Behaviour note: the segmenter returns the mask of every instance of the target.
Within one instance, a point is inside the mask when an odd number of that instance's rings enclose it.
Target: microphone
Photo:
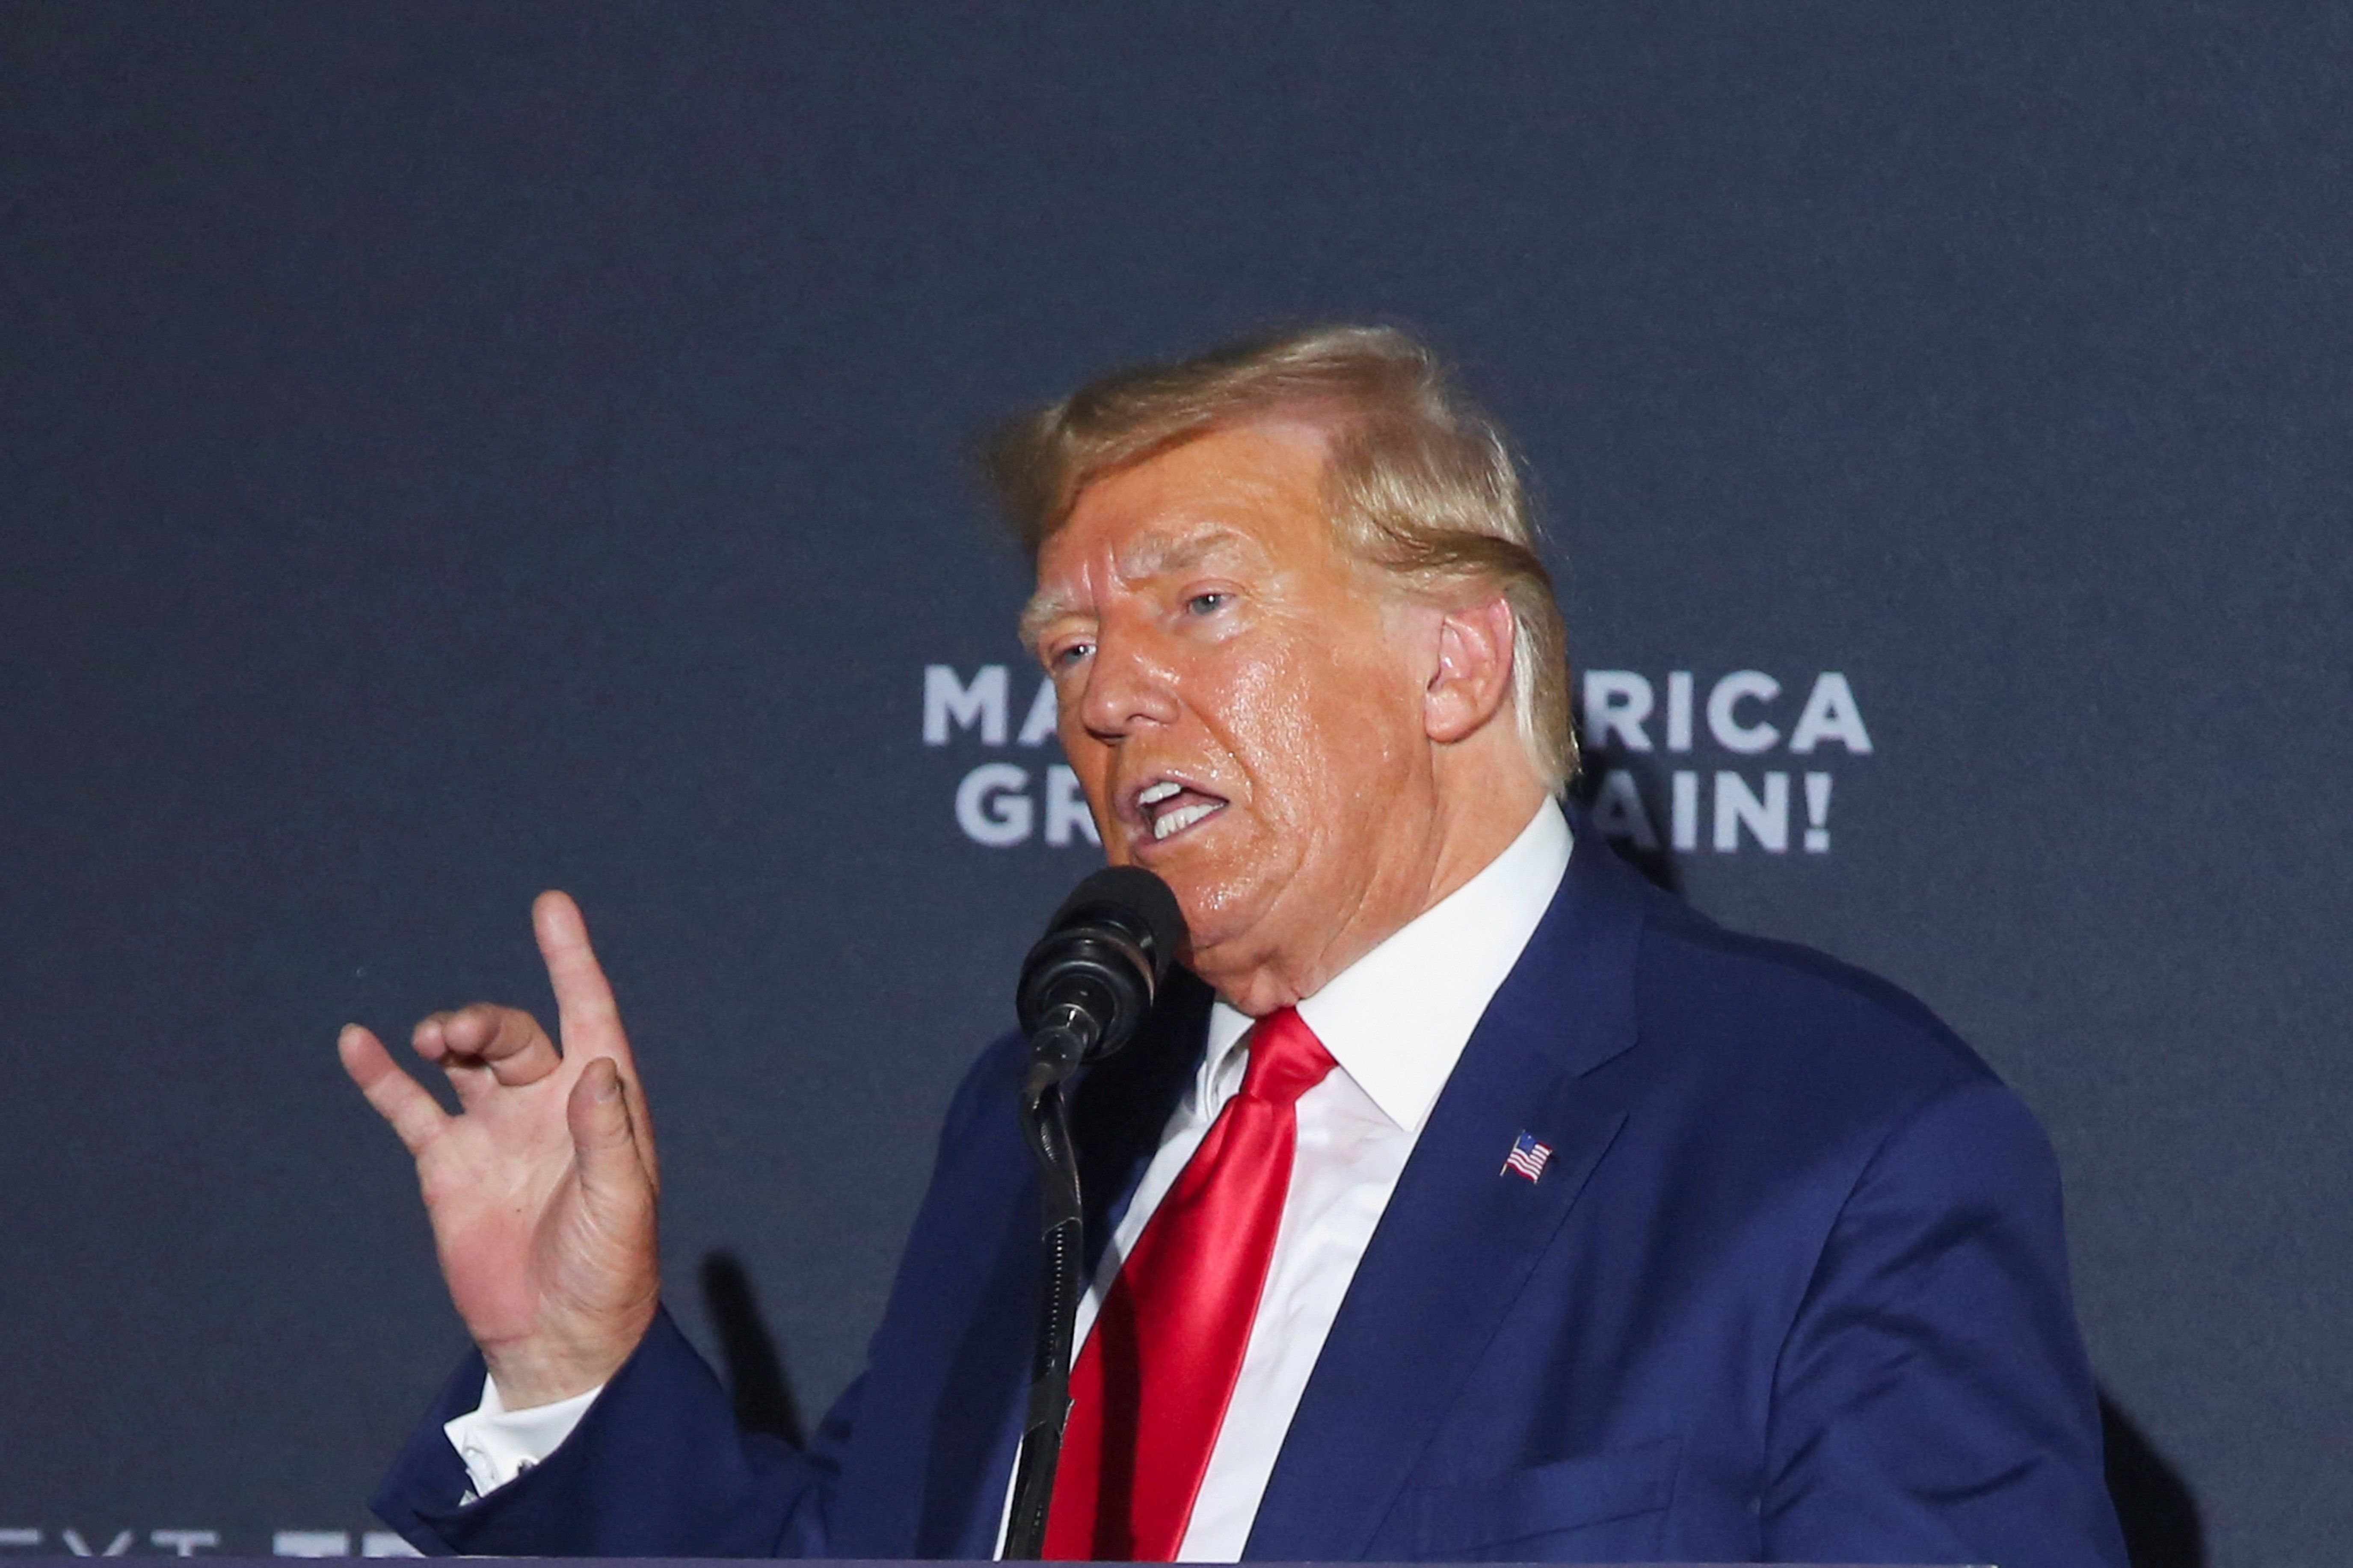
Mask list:
[[[1139,867],[1113,867],[1094,872],[1066,900],[1024,962],[1016,997],[1018,1021],[1032,1047],[1019,1110],[1025,1139],[1038,1162],[1044,1272],[1028,1405],[1017,1458],[1003,1558],[1009,1562],[1040,1558],[1070,1401],[1068,1388],[1077,1309],[1082,1297],[1084,1214],[1077,1155],[1061,1084],[1077,1068],[1116,1052],[1135,1033],[1187,933],[1180,908],[1165,881]]]
[[[1024,962],[1017,993],[1017,1016],[1033,1048],[1028,1089],[1033,1096],[1061,1081],[1082,1065],[1106,1058],[1127,1043],[1147,1012],[1187,932],[1180,908],[1166,882],[1149,870],[1132,866],[1105,868],[1090,876],[1066,900]]]

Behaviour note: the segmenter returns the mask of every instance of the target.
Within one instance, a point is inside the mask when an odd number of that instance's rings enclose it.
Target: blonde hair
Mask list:
[[[1344,546],[1356,557],[1427,595],[1474,585],[1503,595],[1514,619],[1512,697],[1519,736],[1529,762],[1548,788],[1557,791],[1577,773],[1564,631],[1517,466],[1500,430],[1454,392],[1432,353],[1394,328],[1329,326],[1235,345],[1175,363],[1116,372],[1007,426],[987,447],[985,463],[1010,523],[1031,555],[1063,524],[1086,484],[1218,428],[1280,414],[1301,416],[1331,432],[1324,488],[1327,513]]]

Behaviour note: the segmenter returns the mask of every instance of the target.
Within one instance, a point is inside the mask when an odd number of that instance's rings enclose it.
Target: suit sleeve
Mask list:
[[[2008,1089],[1988,1078],[1947,1089],[1913,1112],[1881,1142],[1840,1211],[1777,1366],[1761,1522],[1769,1557],[1786,1561],[1997,1561],[2008,1568],[2125,1566],[2126,1552],[2104,1481],[2096,1394],[2070,1302],[2056,1163],[2038,1125]]]
[[[407,1443],[373,1503],[375,1512],[427,1555],[629,1556],[824,1556],[826,1505],[860,1390],[854,1384],[835,1406],[805,1454],[769,1436],[741,1432],[723,1385],[664,1311],[571,1435],[545,1461],[476,1502],[463,1504],[467,1475],[441,1425],[470,1406],[483,1377],[480,1355],[470,1356]]]

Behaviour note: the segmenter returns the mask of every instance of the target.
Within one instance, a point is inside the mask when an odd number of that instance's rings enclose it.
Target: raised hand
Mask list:
[[[356,1024],[343,1028],[337,1046],[346,1070],[414,1155],[445,1281],[509,1409],[551,1403],[602,1384],[628,1359],[653,1316],[659,1295],[655,1210],[659,1181],[651,1130],[629,1047],[576,905],[564,893],[549,891],[533,902],[533,926],[557,998],[561,1050],[528,1013],[482,1003],[429,1016],[417,1024],[411,1041],[418,1054],[441,1066],[463,1107],[454,1117],[393,1060],[376,1036]]]

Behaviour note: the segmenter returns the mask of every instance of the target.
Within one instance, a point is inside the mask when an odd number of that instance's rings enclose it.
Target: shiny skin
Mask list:
[[[1324,512],[1322,434],[1302,423],[1225,426],[1092,482],[1042,549],[1025,631],[1057,688],[1060,738],[1114,864],[1142,864],[1170,882],[1191,928],[1190,966],[1242,1011],[1260,1016],[1308,994],[1474,873],[1524,826],[1544,795],[1509,722],[1510,615],[1498,597],[1468,592],[1452,602],[1411,594],[1343,552]],[[1137,795],[1165,778],[1225,807],[1180,833],[1156,841]]]

